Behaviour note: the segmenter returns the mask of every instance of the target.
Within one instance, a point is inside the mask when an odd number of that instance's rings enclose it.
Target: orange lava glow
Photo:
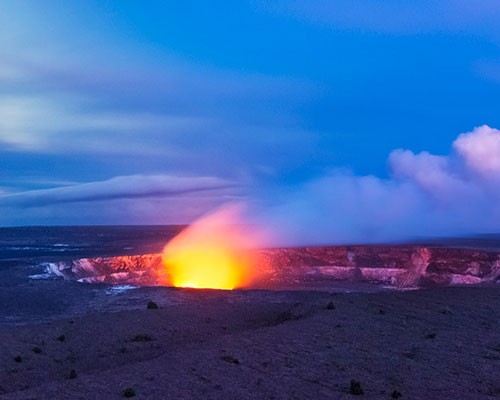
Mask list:
[[[239,222],[239,209],[235,207],[226,207],[210,215],[203,217],[185,229],[167,244],[163,253],[163,263],[166,269],[168,284],[177,287],[223,289],[228,290],[248,286],[255,277],[254,260],[249,250],[257,243],[255,232],[250,232]]]

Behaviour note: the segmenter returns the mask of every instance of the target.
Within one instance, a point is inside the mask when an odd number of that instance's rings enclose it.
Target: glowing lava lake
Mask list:
[[[166,246],[162,256],[168,284],[176,287],[222,289],[229,290],[248,286],[256,276],[255,258],[249,250],[257,243],[255,231],[250,232],[241,225],[233,223],[237,220],[238,209],[226,208],[200,219],[173,238]]]

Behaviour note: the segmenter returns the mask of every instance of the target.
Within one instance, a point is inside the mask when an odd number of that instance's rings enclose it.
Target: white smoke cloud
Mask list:
[[[423,152],[416,154],[409,150],[396,149],[389,156],[390,179],[382,179],[372,176],[355,176],[344,171],[334,171],[330,175],[304,185],[292,193],[288,193],[285,203],[260,212],[261,223],[273,225],[282,244],[362,243],[405,240],[421,237],[438,236],[451,236],[493,232],[500,232],[500,131],[484,125],[461,135],[456,139],[449,155],[443,156]]]
[[[484,124],[483,126],[476,128],[471,132],[462,134],[455,140],[453,147],[463,159],[469,169],[482,175],[486,175],[487,178],[498,180],[500,177],[500,131],[492,128]]]

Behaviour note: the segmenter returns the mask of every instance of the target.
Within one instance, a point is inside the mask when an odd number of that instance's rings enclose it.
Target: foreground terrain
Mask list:
[[[96,309],[76,313],[66,312],[47,322],[31,321],[3,323],[0,329],[0,399],[118,399],[130,396],[139,399],[229,399],[306,399],[396,398],[409,399],[500,399],[500,286],[479,286],[439,288],[403,292],[385,291],[374,293],[329,293],[317,291],[233,291],[187,290],[157,287],[131,290],[111,296],[112,300]],[[159,309],[146,309],[150,299],[158,305]]]

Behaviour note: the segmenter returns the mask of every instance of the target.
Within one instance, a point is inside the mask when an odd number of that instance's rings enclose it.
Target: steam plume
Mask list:
[[[485,125],[460,135],[453,143],[450,154],[442,156],[423,152],[416,154],[409,150],[398,149],[391,152],[388,162],[391,178],[383,179],[373,176],[357,176],[338,169],[320,179],[314,180],[287,194],[283,203],[256,213],[261,223],[270,225],[279,231],[280,244],[293,245],[335,243],[362,243],[404,240],[418,237],[462,235],[500,231],[500,131]]]

